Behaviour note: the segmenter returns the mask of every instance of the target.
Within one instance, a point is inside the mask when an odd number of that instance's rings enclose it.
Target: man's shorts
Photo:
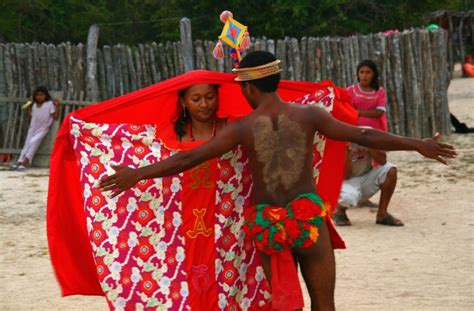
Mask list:
[[[350,208],[356,207],[360,201],[371,197],[378,192],[385,181],[388,172],[391,168],[396,167],[394,164],[388,162],[375,168],[374,168],[364,175],[355,177],[344,181],[342,187],[338,202],[339,205],[343,207]]]

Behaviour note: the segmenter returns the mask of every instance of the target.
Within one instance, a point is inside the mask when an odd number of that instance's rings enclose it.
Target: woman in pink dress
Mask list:
[[[387,131],[386,105],[386,94],[384,89],[380,86],[378,69],[373,61],[369,60],[363,60],[357,67],[357,77],[358,83],[352,85],[347,88],[347,90],[352,98],[352,102],[358,113],[358,118],[357,125],[362,126],[367,126],[384,131]]]

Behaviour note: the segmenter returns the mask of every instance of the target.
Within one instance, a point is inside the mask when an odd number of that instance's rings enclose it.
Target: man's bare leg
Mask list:
[[[397,167],[392,167],[388,172],[385,180],[381,188],[381,193],[380,197],[379,206],[376,218],[377,221],[381,221],[385,219],[390,216],[387,210],[392,196],[394,192],[396,186],[397,180]],[[404,224],[398,219],[393,218],[393,225],[399,226]]]
[[[335,260],[333,248],[328,231],[327,225],[324,221],[319,230],[319,236],[316,244],[310,248],[296,250],[301,269],[311,300],[311,310],[330,311],[335,309],[334,301],[335,279]]]

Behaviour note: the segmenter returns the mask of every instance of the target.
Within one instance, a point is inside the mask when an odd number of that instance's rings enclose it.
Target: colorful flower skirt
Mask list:
[[[265,253],[270,254],[286,249],[290,249],[296,247],[306,248],[315,244],[319,235],[319,228],[324,220],[328,207],[316,193],[306,193],[299,195],[285,207],[272,206],[268,204],[259,204],[245,212],[245,219],[244,230],[247,236],[253,237],[257,248]]]
[[[259,204],[245,211],[245,222],[243,228],[246,235],[253,238],[256,246],[261,251],[271,256],[271,274],[272,310],[291,310],[303,308],[304,304],[302,292],[292,254],[291,249],[297,247],[306,248],[310,247],[316,243],[319,235],[319,229],[329,208],[316,193],[305,193],[298,196],[284,207],[272,206],[268,204]]]

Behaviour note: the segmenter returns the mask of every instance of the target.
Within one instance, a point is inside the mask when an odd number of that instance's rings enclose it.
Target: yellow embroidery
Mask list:
[[[195,222],[194,227],[192,230],[188,230],[186,233],[189,237],[194,239],[200,234],[205,235],[203,236],[208,237],[212,234],[212,229],[210,228],[206,228],[204,221],[204,217],[206,213],[206,209],[204,208],[202,209],[193,209],[193,213],[196,217],[196,221]]]
[[[191,170],[190,174],[192,181],[190,185],[189,184],[190,189],[196,189],[200,187],[201,186],[208,189],[213,187],[214,184],[209,180],[211,175],[210,166],[209,162],[205,162],[200,165],[196,167]]]

